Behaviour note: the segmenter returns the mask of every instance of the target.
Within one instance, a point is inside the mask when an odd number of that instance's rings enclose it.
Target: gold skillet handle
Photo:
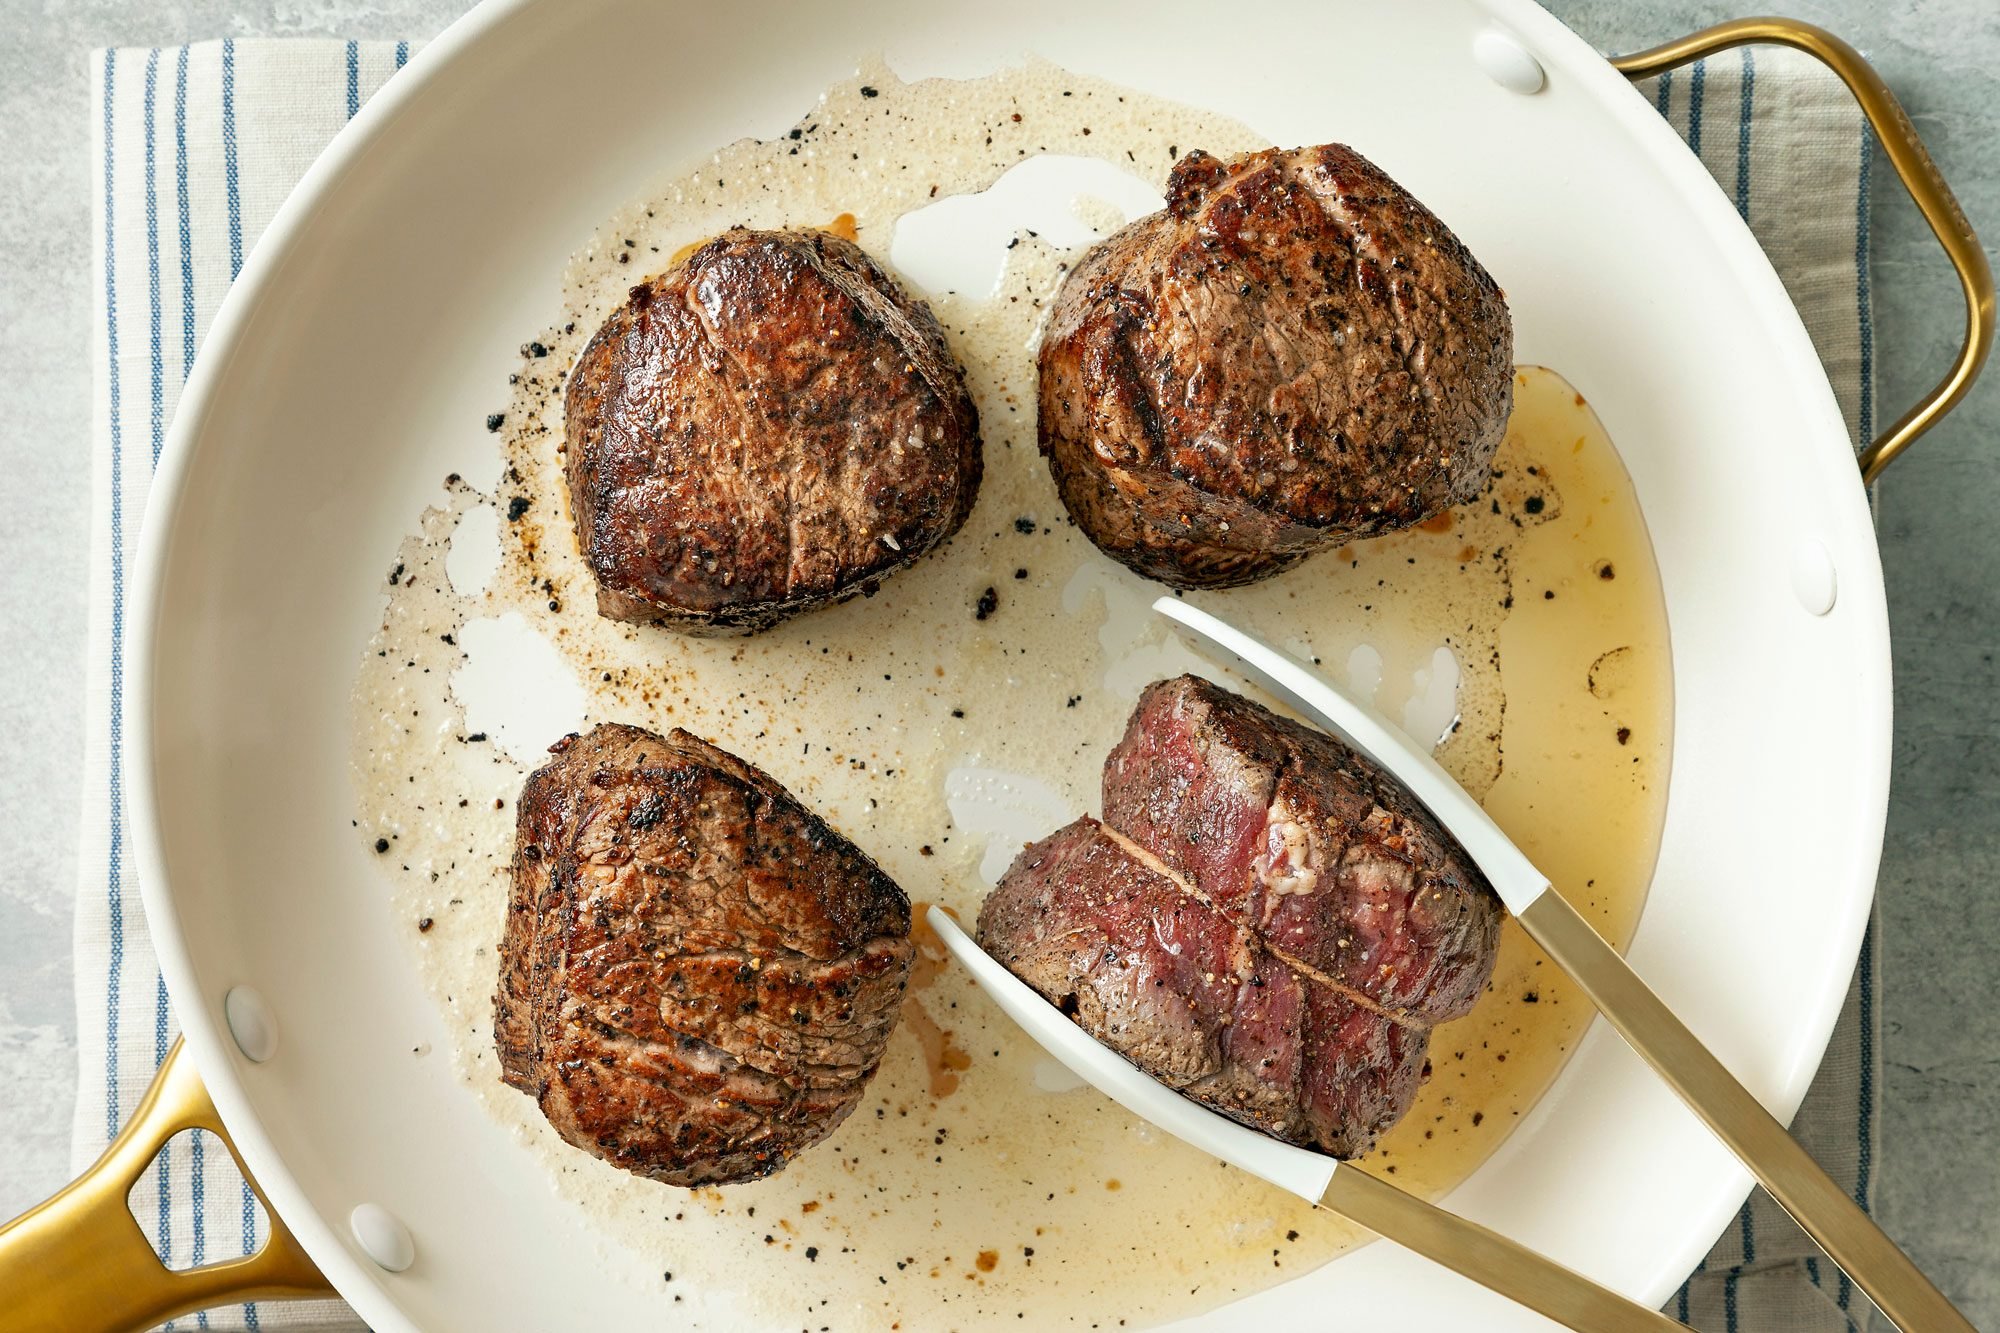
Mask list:
[[[178,1272],[163,1267],[127,1205],[130,1189],[167,1141],[182,1130],[198,1128],[213,1133],[236,1154],[194,1066],[178,1039],[122,1132],[83,1176],[0,1231],[0,1333],[119,1333],[147,1329],[182,1314],[236,1301],[327,1297],[335,1294],[265,1199],[271,1235],[258,1253]]]
[[[1963,212],[1904,111],[1880,76],[1851,45],[1817,26],[1783,17],[1754,17],[1725,23],[1641,52],[1611,59],[1612,65],[1631,79],[1649,77],[1731,48],[1751,44],[1778,44],[1812,55],[1839,76],[1854,95],[1899,178],[1947,254],[1961,282],[1967,307],[1964,342],[1949,372],[1922,399],[1860,452],[1859,461],[1864,482],[1872,483],[1884,468],[1959,402],[1976,379],[1991,348],[1995,331],[1995,287],[1987,257]]]

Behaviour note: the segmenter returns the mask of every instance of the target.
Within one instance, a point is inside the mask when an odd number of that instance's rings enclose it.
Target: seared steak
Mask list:
[[[1322,548],[1416,524],[1483,491],[1512,406],[1512,324],[1500,289],[1447,227],[1384,173],[1348,147],[1333,145],[1253,153],[1225,163],[1197,150],[1171,172],[1165,210],[1134,222],[1098,246],[1066,279],[1040,353],[1039,439],[1069,513],[1100,548],[1135,571],[1180,587],[1228,587],[1267,578]]]
[[[1472,1007],[1491,976],[1503,909],[1486,879],[1429,812],[1394,779],[1341,742],[1193,675],[1149,685],[1103,770],[1103,818],[1192,883],[1205,899],[1283,956],[1324,974],[1372,1002],[1427,1026],[1461,1016]]]
[[[1023,851],[986,901],[977,923],[980,945],[1095,1036],[1171,1087],[1278,1138],[1344,1157],[1362,1155],[1408,1110],[1422,1077],[1431,1027],[1467,1012],[1490,980],[1498,942],[1501,905],[1463,851],[1398,783],[1346,746],[1194,676],[1149,686],[1104,769],[1104,824],[1085,818]]]
[[[1340,990],[1283,962],[1131,843],[1087,817],[1024,850],[982,907],[977,933],[984,948],[1093,1035],[1169,1086],[1276,1137],[1343,1157],[1363,1154],[1407,1111],[1421,1081],[1427,1034],[1358,1004]]]
[[[686,1187],[768,1176],[831,1132],[854,1107],[879,1061],[896,1020],[912,957],[909,905],[900,889],[865,856],[758,769],[681,730],[661,735],[609,723],[555,745],[555,759],[529,777],[519,802],[512,893],[501,951],[495,1034],[505,1082],[534,1097],[563,1139],[622,1168]]]
[[[567,472],[580,548],[599,582],[598,610],[613,619],[661,623],[691,633],[749,632],[858,593],[919,558],[961,527],[975,500],[982,469],[978,419],[960,368],[927,306],[904,293],[857,245],[827,232],[731,230],[704,245],[678,266],[638,286],[585,346],[566,392]]]

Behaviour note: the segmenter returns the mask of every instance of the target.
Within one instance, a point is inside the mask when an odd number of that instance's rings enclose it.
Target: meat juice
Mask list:
[[[590,575],[573,547],[561,469],[563,371],[630,286],[721,227],[846,224],[878,260],[890,261],[898,218],[994,186],[1013,166],[1045,154],[1108,163],[1157,191],[1176,155],[1197,146],[1221,156],[1263,145],[1248,129],[1210,114],[1036,64],[979,79],[905,84],[879,65],[828,91],[787,137],[733,144],[609,220],[563,276],[560,315],[529,338],[515,384],[494,387],[501,455],[493,479],[454,479],[393,558],[382,627],[363,655],[356,691],[357,826],[393,885],[385,897],[446,1020],[453,1072],[605,1239],[653,1260],[664,1322],[727,1327],[750,1319],[844,1329],[1129,1327],[1188,1316],[1308,1273],[1366,1236],[1149,1128],[1054,1067],[957,973],[924,930],[905,1016],[859,1109],[830,1139],[766,1182],[690,1193],[632,1177],[562,1143],[529,1100],[499,1084],[491,1008],[519,783],[562,732],[606,720],[693,731],[764,768],[876,858],[910,895],[971,917],[1017,846],[1097,807],[1098,769],[1144,684],[1189,669],[1255,693],[1173,636],[1147,606],[1160,590],[1107,561],[1068,523],[1035,443],[1034,352],[1041,314],[1071,263],[1136,209],[1080,195],[1061,218],[1023,210],[996,240],[998,280],[925,292],[964,364],[981,416],[987,474],[976,510],[955,540],[868,596],[747,639],[698,640],[597,618]],[[1419,529],[1341,549],[1261,585],[1189,598],[1302,656],[1425,739],[1574,904],[1616,941],[1635,925],[1657,850],[1669,760],[1671,697],[1665,611],[1642,517],[1614,449],[1581,397],[1550,370],[1524,367],[1491,492]],[[1435,1031],[1431,1077],[1410,1114],[1365,1165],[1431,1196],[1465,1178],[1535,1104],[1580,1037],[1592,1010],[1509,921],[1490,991],[1470,1016]]]

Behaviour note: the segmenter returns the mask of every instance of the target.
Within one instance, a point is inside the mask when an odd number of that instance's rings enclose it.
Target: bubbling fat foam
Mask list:
[[[732,144],[608,220],[564,275],[563,313],[528,345],[505,407],[497,483],[452,481],[393,560],[382,624],[363,657],[354,699],[358,827],[391,882],[384,896],[446,1021],[456,1076],[606,1240],[651,1259],[663,1319],[726,1324],[746,1319],[839,1329],[1119,1327],[1190,1315],[1310,1271],[1364,1236],[1152,1129],[1059,1072],[955,971],[926,930],[904,1020],[859,1108],[829,1139],[767,1182],[691,1193],[632,1177],[560,1142],[529,1100],[499,1084],[490,1010],[520,781],[561,733],[605,720],[692,730],[762,766],[876,858],[912,896],[970,917],[1016,847],[1095,807],[1100,762],[1146,682],[1188,669],[1246,688],[1170,633],[1147,606],[1158,590],[1100,556],[1067,520],[1035,445],[1034,352],[1042,316],[1066,271],[1092,242],[1156,203],[1169,165],[1191,147],[1226,155],[1262,145],[1245,127],[1201,111],[1033,63],[980,79],[905,83],[878,65],[827,91],[786,137]],[[563,373],[632,284],[724,226],[815,226],[845,213],[864,247],[918,279],[966,368],[985,434],[986,477],[976,510],[956,540],[869,596],[747,639],[699,640],[600,619],[571,535],[561,471]],[[1290,649],[1425,735],[1448,729],[1437,755],[1614,939],[1630,932],[1650,876],[1664,805],[1670,707],[1666,630],[1657,574],[1629,481],[1587,406],[1554,373],[1526,368],[1491,493],[1419,530],[1344,548],[1253,588],[1190,598]],[[1585,1027],[1590,1008],[1509,922],[1491,992],[1469,1018],[1437,1030],[1428,1086],[1367,1167],[1423,1194],[1445,1190],[1481,1162],[1548,1085]]]

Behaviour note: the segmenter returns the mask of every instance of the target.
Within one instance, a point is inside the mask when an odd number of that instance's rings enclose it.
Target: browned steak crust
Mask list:
[[[1483,491],[1512,406],[1511,321],[1499,288],[1450,230],[1384,173],[1348,147],[1332,145],[1251,153],[1226,163],[1196,151],[1175,165],[1164,211],[1138,220],[1101,244],[1069,275],[1058,296],[1040,355],[1040,442],[1070,515],[1100,548],[1135,571],[1180,587],[1227,587],[1269,577],[1323,548],[1418,523]]]
[[[852,1109],[879,1062],[897,1017],[912,958],[909,906],[900,889],[867,858],[757,769],[681,730],[665,736],[609,723],[555,746],[556,759],[529,777],[518,808],[513,889],[501,952],[494,1032],[506,1082],[534,1097],[564,1139],[629,1171],[679,1185],[727,1183],[767,1176],[831,1132]]]
[[[566,468],[579,545],[598,582],[600,613],[616,619],[664,624],[692,633],[748,632],[853,595],[918,559],[961,527],[975,500],[982,469],[977,413],[943,331],[925,304],[908,296],[858,245],[826,232],[733,230],[707,243],[673,269],[641,284],[597,332],[575,363],[566,392]]]

